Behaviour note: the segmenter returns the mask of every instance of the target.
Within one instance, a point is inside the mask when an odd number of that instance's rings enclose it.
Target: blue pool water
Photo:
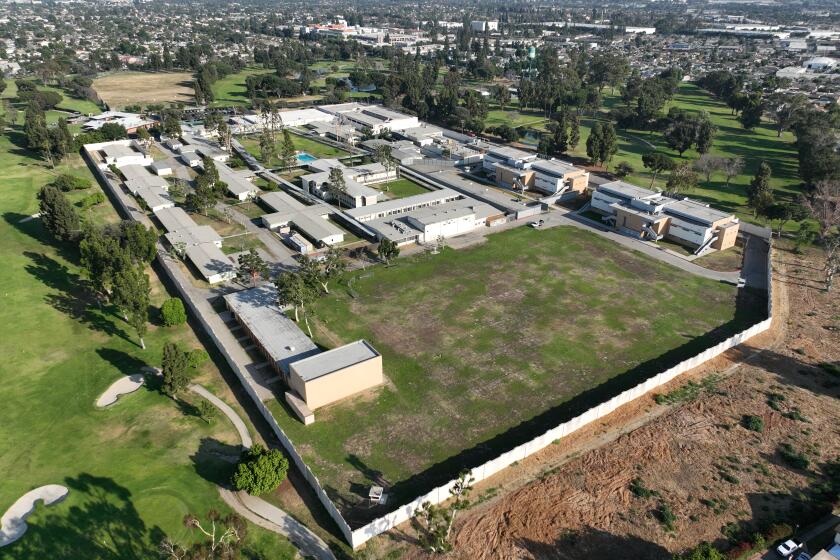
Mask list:
[[[318,158],[315,157],[310,154],[303,152],[297,155],[298,162],[299,161],[304,162],[308,162],[317,160]]]

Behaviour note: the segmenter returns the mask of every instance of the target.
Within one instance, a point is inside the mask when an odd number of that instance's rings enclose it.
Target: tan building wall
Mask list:
[[[712,244],[712,248],[722,250],[729,248],[735,245],[739,229],[739,223],[735,222],[731,222],[719,228],[717,232],[719,238]]]
[[[495,172],[496,182],[499,186],[506,185],[512,185],[515,180],[521,176],[521,180],[526,187],[531,187],[534,183],[534,172],[529,170],[515,169],[501,166],[497,166]]]
[[[670,220],[669,218],[660,216],[657,222],[653,222],[651,219],[645,218],[634,213],[624,211],[623,209],[618,209],[616,215],[616,229],[625,228],[637,232],[641,232],[646,223],[652,221],[651,229],[660,235],[667,231]]]
[[[588,183],[588,175],[585,171],[581,171],[574,175],[570,174],[566,176],[569,177],[569,183],[571,190],[579,193],[583,193],[587,189]]]
[[[378,355],[370,359],[330,373],[306,382],[297,374],[294,363],[290,367],[290,387],[300,395],[310,409],[314,410],[352,395],[382,384],[384,380],[382,369],[382,357]]]

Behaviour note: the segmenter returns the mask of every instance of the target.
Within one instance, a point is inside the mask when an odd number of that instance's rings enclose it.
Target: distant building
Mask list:
[[[139,128],[150,128],[155,124],[154,121],[148,120],[143,118],[138,114],[114,111],[106,111],[98,115],[89,116],[89,120],[82,125],[82,131],[87,132],[99,130],[103,126],[108,123],[118,124],[124,127],[129,134],[135,134]]]
[[[498,31],[499,25],[498,21],[477,20],[475,21],[471,21],[470,24],[472,31],[479,33],[494,31]]]

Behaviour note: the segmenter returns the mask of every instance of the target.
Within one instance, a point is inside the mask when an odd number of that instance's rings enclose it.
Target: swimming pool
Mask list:
[[[303,162],[307,162],[314,161],[318,159],[310,154],[305,152],[300,152],[297,156],[298,161]]]

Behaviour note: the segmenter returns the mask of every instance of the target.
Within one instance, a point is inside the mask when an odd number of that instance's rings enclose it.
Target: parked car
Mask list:
[[[782,559],[788,560],[792,557],[794,553],[798,551],[803,547],[802,543],[792,539],[789,539],[777,546],[776,551]]]
[[[543,226],[545,222],[543,219],[539,219],[541,220],[531,222],[529,225],[533,228],[539,228]]]
[[[812,560],[812,556],[807,552],[801,552],[796,558],[796,560]]]

